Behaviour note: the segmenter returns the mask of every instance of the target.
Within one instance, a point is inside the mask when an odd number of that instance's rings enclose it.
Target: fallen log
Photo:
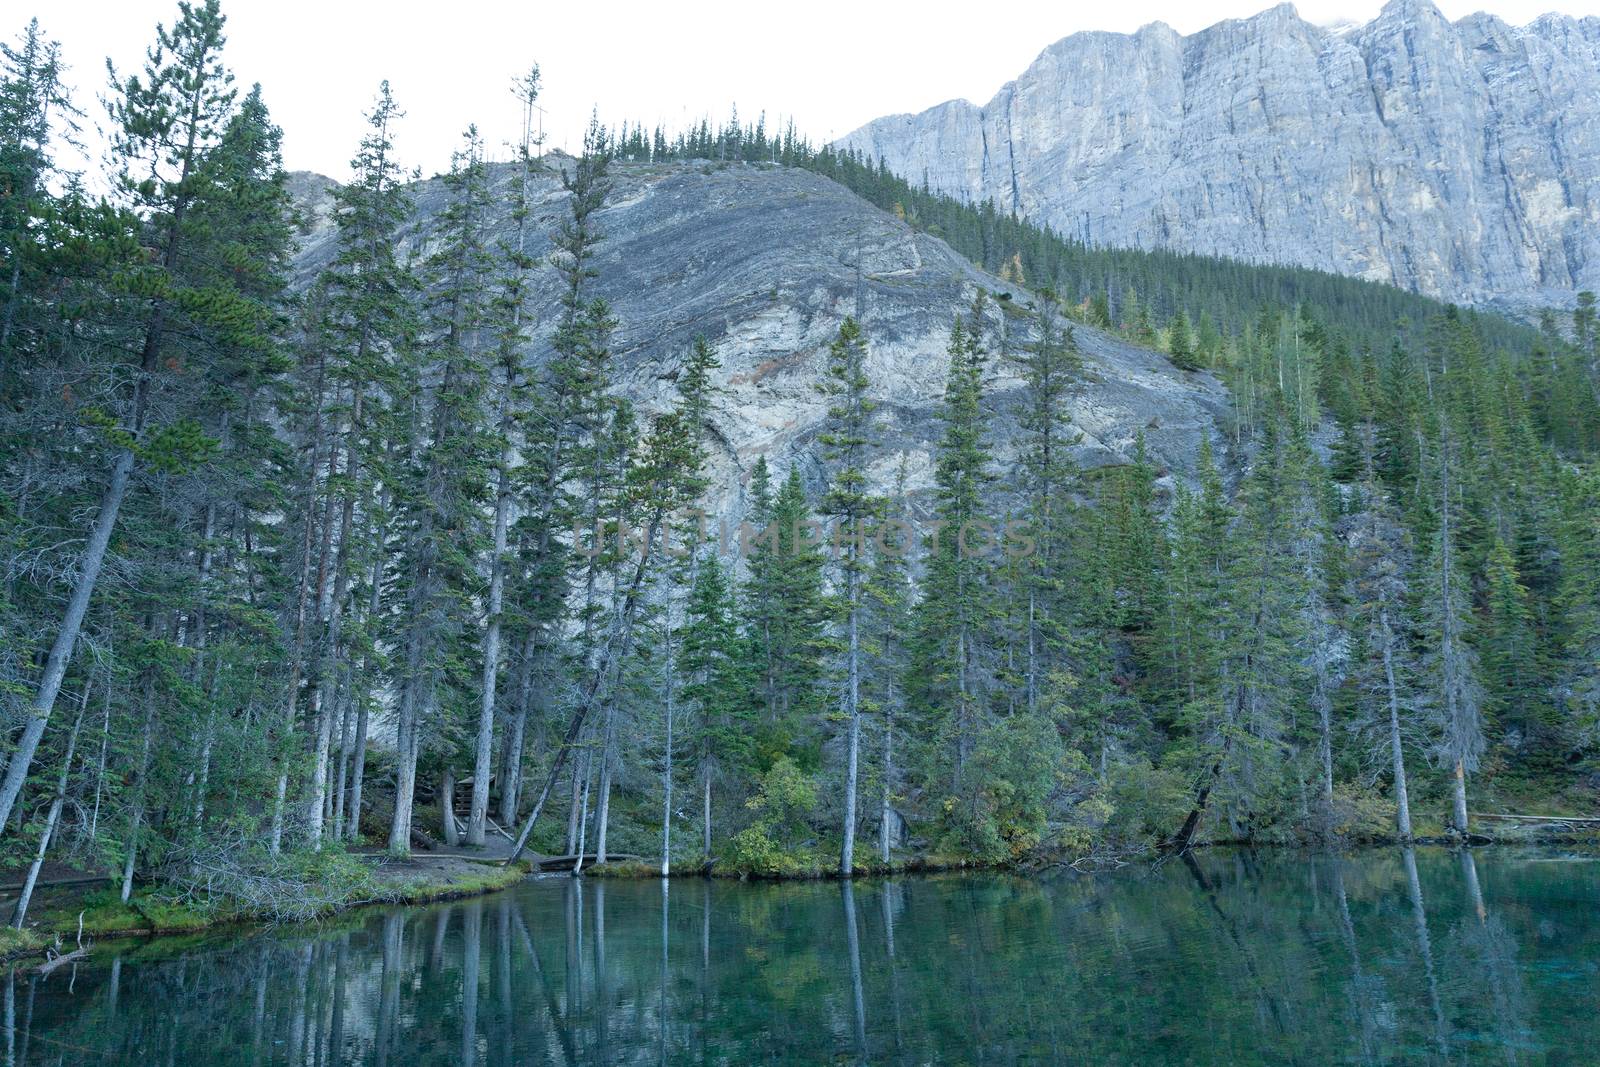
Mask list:
[[[70,952],[52,957],[35,969],[35,973],[40,976],[47,976],[62,965],[84,959],[89,955],[89,947],[80,947]]]

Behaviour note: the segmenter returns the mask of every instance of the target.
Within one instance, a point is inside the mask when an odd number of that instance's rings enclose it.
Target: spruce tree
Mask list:
[[[835,554],[840,577],[844,638],[845,671],[843,710],[847,725],[844,779],[844,818],[839,870],[847,878],[853,873],[862,713],[862,633],[863,587],[869,562],[868,539],[875,532],[870,525],[880,508],[866,488],[866,466],[875,445],[873,401],[867,396],[870,384],[866,370],[867,348],[859,323],[847,316],[830,350],[827,380],[823,388],[831,400],[826,428],[819,439],[833,468],[830,487],[822,499],[820,511],[834,520]]]
[[[406,478],[398,487],[403,534],[398,573],[405,604],[400,625],[405,650],[399,678],[397,795],[389,842],[391,853],[408,853],[416,766],[430,721],[454,704],[461,683],[451,654],[476,587],[477,563],[485,535],[483,516],[489,461],[484,432],[490,354],[485,341],[485,316],[492,259],[488,239],[489,192],[481,142],[474,127],[469,128],[446,181],[448,203],[439,218],[436,249],[427,262],[426,340],[415,348],[414,386],[409,401],[415,442]],[[426,365],[436,368],[437,384],[430,388],[422,384]]]
[[[1200,369],[1203,365],[1196,350],[1194,334],[1187,313],[1180,310],[1179,314],[1174,318],[1168,332],[1167,347],[1170,358],[1174,366],[1181,370],[1192,371]]]
[[[1448,429],[1443,429],[1432,464],[1437,493],[1438,523],[1424,571],[1422,589],[1425,653],[1423,664],[1440,718],[1439,756],[1452,777],[1452,828],[1461,835],[1468,831],[1466,778],[1476,767],[1484,749],[1483,722],[1483,691],[1476,652],[1469,640],[1470,602],[1467,574],[1461,563],[1459,537],[1461,513],[1460,488],[1455,444]]]
[[[940,413],[942,431],[935,456],[936,522],[929,540],[913,672],[918,717],[923,720],[924,761],[932,783],[951,798],[952,831],[969,843],[980,830],[978,785],[967,780],[967,768],[985,724],[984,705],[986,697],[987,637],[994,606],[991,585],[993,560],[984,555],[994,539],[983,514],[983,491],[990,479],[982,378],[985,356],[980,338],[981,302],[969,322],[957,318],[949,341],[949,367]]]
[[[9,819],[60,691],[122,507],[141,463],[146,469],[181,469],[204,460],[210,445],[193,416],[190,365],[206,360],[208,332],[228,323],[239,298],[231,286],[195,285],[194,267],[204,263],[209,235],[203,226],[190,224],[190,215],[212,190],[201,170],[204,159],[220,140],[235,102],[232,77],[221,61],[224,22],[217,0],[197,6],[183,5],[171,30],[158,25],[156,44],[148,51],[142,74],[115,80],[108,103],[116,196],[136,219],[152,255],[128,260],[123,280],[130,337],[103,350],[120,365],[106,370],[113,390],[95,417],[102,432],[96,450],[105,462],[100,500],[48,653],[34,685],[26,724],[0,785],[0,826]],[[118,352],[137,352],[130,361],[117,357]]]

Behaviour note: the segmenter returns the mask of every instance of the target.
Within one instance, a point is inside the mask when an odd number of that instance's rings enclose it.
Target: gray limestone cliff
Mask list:
[[[1600,288],[1600,19],[1547,15],[1522,28],[1481,13],[1451,23],[1428,0],[1393,0],[1366,25],[1322,29],[1305,21],[1288,4],[1184,36],[1157,22],[1132,34],[1078,33],[1052,45],[983,107],[956,100],[915,115],[882,117],[841,140],[909,179],[967,200],[988,200],[1091,244],[1173,249],[1326,269],[1469,304],[1566,304],[1577,290]]]
[[[815,489],[823,475],[817,438],[828,404],[820,389],[828,348],[846,314],[860,315],[870,348],[869,374],[880,407],[882,442],[872,473],[878,491],[891,488],[904,455],[910,492],[931,487],[938,404],[944,386],[949,332],[956,315],[967,314],[980,287],[994,294],[986,318],[991,351],[987,397],[995,416],[991,428],[1002,482],[1016,457],[1016,421],[1009,415],[1023,382],[1014,352],[1026,341],[1030,295],[981,272],[947,246],[814,173],[772,166],[693,164],[615,166],[614,191],[598,219],[602,233],[591,295],[606,297],[621,325],[615,342],[620,390],[650,411],[672,403],[675,376],[694,337],[704,333],[720,357],[711,504],[722,517],[736,524],[743,516],[745,487],[755,458],[764,455],[780,475],[796,463]],[[1126,462],[1140,433],[1154,461],[1174,478],[1190,471],[1202,434],[1212,434],[1227,408],[1226,391],[1208,375],[1179,372],[1162,356],[1080,325],[1075,334],[1086,367],[1065,408],[1080,439],[1076,456],[1086,467]],[[303,280],[331,261],[335,244],[329,180],[297,173],[291,186],[310,225],[296,262]],[[534,364],[547,357],[560,281],[548,265],[541,267],[528,358]],[[567,205],[553,172],[537,183],[535,220],[541,256]],[[414,188],[417,206],[410,246],[420,253],[444,198],[441,183],[429,180]],[[571,161],[553,156],[551,170]]]

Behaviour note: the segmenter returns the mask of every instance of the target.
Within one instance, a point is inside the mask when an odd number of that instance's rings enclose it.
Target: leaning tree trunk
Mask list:
[[[555,754],[538,797],[529,815],[523,823],[512,851],[504,863],[508,865],[517,861],[526,847],[527,840],[547,800],[597,698],[602,682],[610,674],[611,662],[621,663],[630,652],[633,620],[638,605],[639,595],[653,558],[653,552],[665,515],[665,509],[657,509],[648,525],[642,551],[622,606],[617,627],[600,665],[592,674],[572,714],[566,731]]]
[[[89,695],[89,689],[86,685],[77,716],[70,733],[54,795],[33,861],[30,865],[13,912],[11,926],[19,931],[24,926],[29,905],[65,802],[71,765]]]
[[[118,453],[80,564],[78,576],[29,710],[29,717],[0,784],[0,828],[7,824],[24,784],[66,674],[106,553],[119,511],[130,483],[134,462],[133,451],[125,449]]]

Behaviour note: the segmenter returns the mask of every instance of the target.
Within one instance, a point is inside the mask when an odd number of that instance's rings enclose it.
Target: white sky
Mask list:
[[[789,117],[816,142],[838,136],[879,115],[916,110],[959,96],[982,104],[1049,44],[1079,29],[1130,31],[1158,19],[1187,34],[1224,18],[1248,16],[1268,5],[1268,0],[1126,0],[1112,5],[1014,0],[1002,5],[945,2],[713,0],[692,5],[630,0],[414,3],[398,0],[224,0],[229,40],[226,56],[242,87],[259,80],[275,120],[284,128],[286,165],[343,179],[377,83],[387,77],[407,115],[398,132],[402,156],[428,173],[443,169],[466,123],[476,121],[491,146],[501,146],[518,128],[509,80],[535,61],[542,67],[548,145],[574,148],[593,107],[612,126],[625,118],[677,129],[707,114],[719,122],[736,103],[745,119],[766,108],[770,129]],[[175,17],[176,0],[32,0],[45,32],[62,43],[78,105],[99,121],[107,55],[124,71],[136,69],[157,23]],[[1569,15],[1600,14],[1600,0],[1444,0],[1438,5],[1451,18],[1486,9],[1519,26],[1553,7]],[[1302,0],[1301,15],[1317,23],[1371,18],[1382,0]],[[0,31],[13,36],[33,11],[8,0]]]

